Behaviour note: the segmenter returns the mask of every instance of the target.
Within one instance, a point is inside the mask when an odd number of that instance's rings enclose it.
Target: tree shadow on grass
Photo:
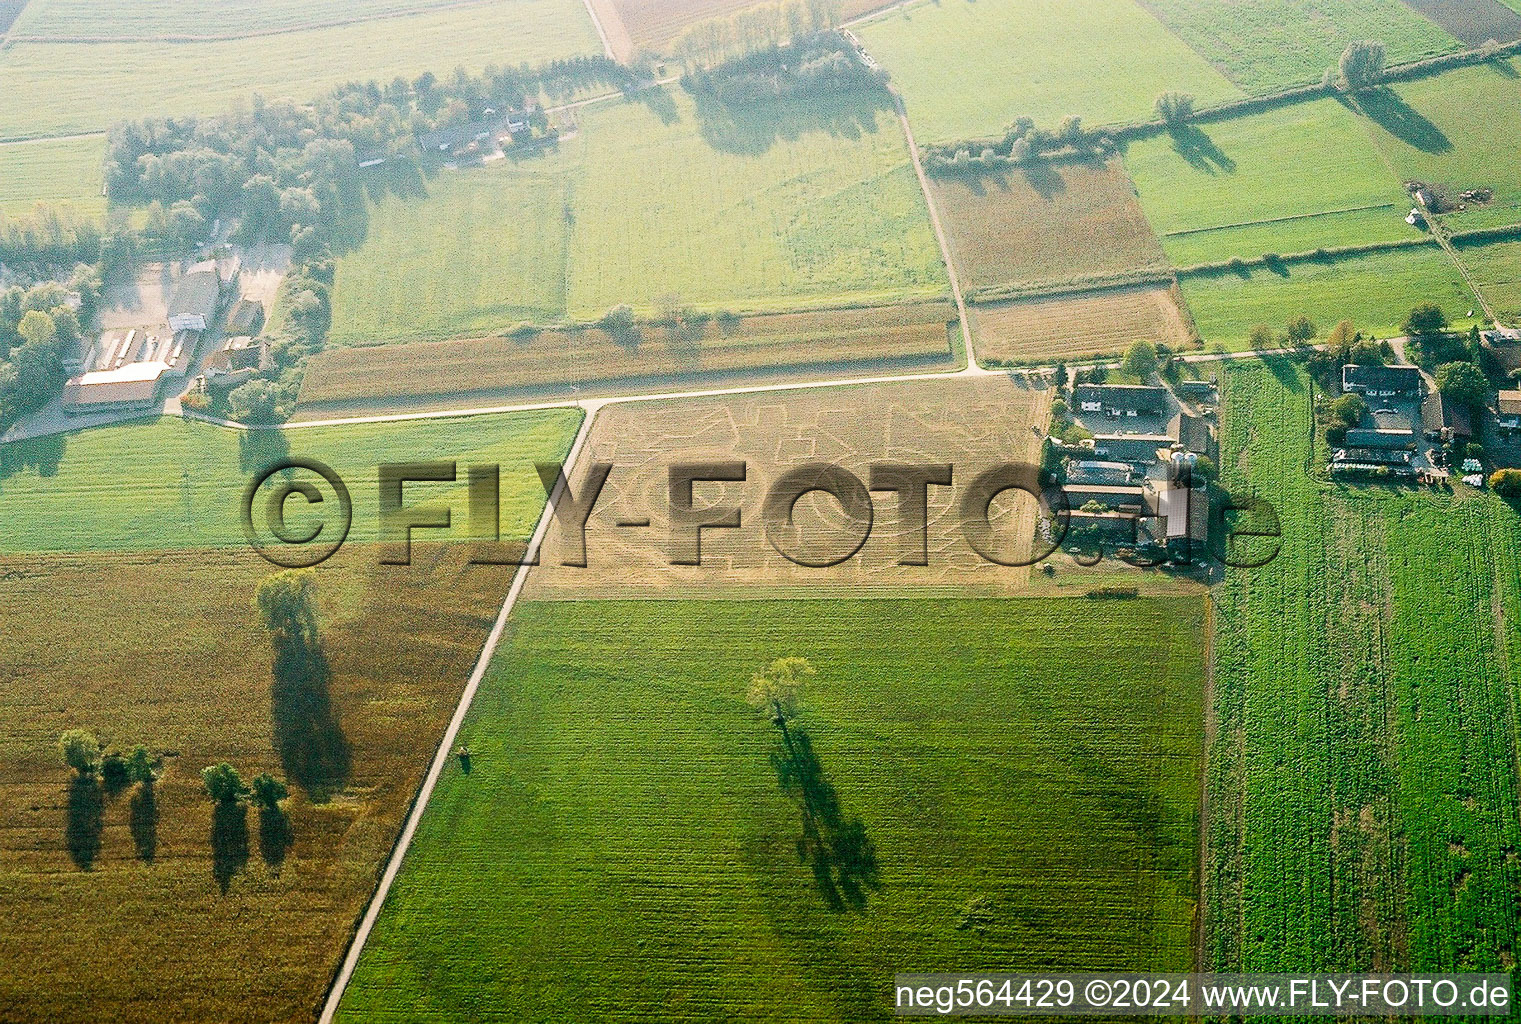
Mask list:
[[[229,891],[232,878],[244,869],[249,858],[249,839],[247,825],[247,806],[238,802],[217,802],[213,809],[213,821],[210,835],[213,857],[212,873],[224,895]]]
[[[812,98],[808,101],[774,100],[727,103],[709,94],[699,93],[693,96],[700,135],[709,146],[721,152],[752,156],[764,154],[779,142],[795,140],[810,133],[822,132],[838,138],[857,139],[878,131],[880,113],[893,111],[888,96],[875,92],[853,92]]]
[[[286,813],[278,808],[261,807],[259,813],[259,846],[261,858],[272,869],[273,873],[277,874],[293,841],[293,831]]]
[[[1412,107],[1390,88],[1371,89],[1358,95],[1356,101],[1359,109],[1370,119],[1399,140],[1426,153],[1437,154],[1450,152],[1453,148],[1451,142],[1438,126]]]
[[[142,785],[129,801],[129,827],[138,859],[146,863],[151,863],[155,860],[157,848],[158,809],[154,785]]]
[[[799,862],[809,864],[818,890],[832,910],[865,909],[868,891],[880,891],[881,885],[874,847],[860,819],[847,819],[841,809],[838,796],[816,756],[806,731],[794,723],[782,726],[779,743],[771,758],[781,789],[798,803],[802,817],[802,831],[796,845]]]
[[[241,473],[251,477],[262,474],[270,467],[283,463],[290,457],[291,451],[288,439],[284,431],[277,429],[255,429],[238,432],[239,458],[239,468]]]
[[[628,98],[645,106],[665,125],[673,125],[680,120],[679,110],[669,90],[665,87],[645,88],[633,94]]]
[[[1213,174],[1221,173],[1232,174],[1236,171],[1237,163],[1224,153],[1204,131],[1194,125],[1180,125],[1167,129],[1175,152],[1193,168],[1204,173]]]
[[[44,479],[56,476],[63,458],[66,442],[65,435],[58,434],[0,445],[0,483],[23,471],[32,470]]]
[[[72,860],[79,869],[89,872],[100,852],[103,827],[104,795],[98,779],[93,776],[77,776],[71,781],[68,792],[65,834],[66,847]]]
[[[331,792],[346,785],[351,767],[351,753],[347,739],[333,710],[330,693],[331,671],[327,657],[319,645],[298,641],[276,651],[271,692],[271,711],[274,742],[286,774],[306,791],[314,802],[326,802]]]

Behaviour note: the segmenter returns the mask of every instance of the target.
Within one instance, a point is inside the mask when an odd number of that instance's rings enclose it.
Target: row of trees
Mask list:
[[[715,17],[690,25],[671,45],[671,54],[682,62],[689,73],[701,68],[715,66],[727,60],[796,43],[808,36],[837,29],[842,19],[841,0],[778,0],[746,7],[726,17]]]
[[[843,91],[877,86],[886,82],[885,72],[868,70],[853,54],[849,45],[838,33],[826,32],[794,38],[793,42],[747,53],[710,68],[690,68],[683,77],[683,86],[695,94],[711,95],[727,103],[751,102],[760,99]]]
[[[974,146],[964,142],[930,146],[924,149],[924,166],[928,173],[943,175],[956,174],[975,174],[1002,167],[1019,165],[1063,155],[1075,158],[1102,158],[1116,151],[1113,139],[1104,132],[1086,129],[1079,115],[1064,116],[1054,130],[1036,127],[1032,118],[1021,117],[1011,124],[1002,138]]]

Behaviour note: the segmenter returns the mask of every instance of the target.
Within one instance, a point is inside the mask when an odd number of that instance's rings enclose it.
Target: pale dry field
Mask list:
[[[1151,286],[975,306],[970,313],[977,354],[982,360],[1043,363],[1122,353],[1132,342],[1142,339],[1177,349],[1192,341],[1174,286]]]
[[[1006,594],[1025,587],[1030,570],[988,563],[967,544],[960,527],[959,504],[973,478],[1002,462],[1035,462],[1052,392],[1021,388],[1005,377],[887,383],[706,399],[623,404],[605,408],[594,423],[572,482],[572,492],[584,500],[586,476],[596,462],[613,465],[587,527],[586,568],[562,566],[567,548],[554,528],[544,544],[542,564],[530,572],[525,598],[537,599],[816,596],[904,592]],[[953,486],[928,489],[927,567],[898,564],[917,532],[903,527],[894,494],[873,491],[874,523],[858,554],[826,569],[796,565],[772,547],[761,515],[768,490],[785,472],[810,463],[836,464],[866,482],[871,463],[952,464]],[[702,530],[700,565],[670,565],[669,469],[676,463],[746,462],[746,481],[697,483],[693,501],[697,508],[740,508],[740,528]],[[834,498],[813,492],[796,503],[795,520],[801,553],[821,561],[849,550],[855,530]],[[993,502],[994,545],[1005,556],[1027,553],[1033,538],[1035,502],[1012,490]],[[647,519],[649,526],[618,525]]]

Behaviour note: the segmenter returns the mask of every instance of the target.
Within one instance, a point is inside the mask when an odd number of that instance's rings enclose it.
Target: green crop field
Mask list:
[[[1409,204],[1400,181],[1379,158],[1360,119],[1334,100],[1326,99],[1279,108],[1260,114],[1186,128],[1132,143],[1125,150],[1125,165],[1136,185],[1145,212],[1170,258],[1179,266],[1344,245],[1419,236],[1404,220]]]
[[[1494,200],[1445,215],[1446,227],[1452,231],[1521,223],[1521,167],[1514,158],[1514,140],[1521,131],[1521,66],[1513,59],[1397,84],[1358,101],[1371,120],[1370,133],[1382,156],[1395,168],[1401,180],[1418,179],[1436,187],[1456,203],[1463,191],[1480,187],[1494,190]]]
[[[868,51],[891,73],[922,143],[998,134],[1017,117],[1030,116],[1042,127],[1054,127],[1064,115],[1078,115],[1091,125],[1149,119],[1158,94],[1175,89],[1193,93],[1204,105],[1239,95],[1235,87],[1131,0],[928,0],[888,11],[854,29]]]
[[[0,146],[0,214],[15,215],[26,214],[39,202],[65,204],[78,213],[96,216],[105,213],[106,201],[102,194],[102,164],[105,152],[105,137],[89,138]]]
[[[577,411],[548,411],[511,415],[245,433],[169,417],[0,446],[0,514],[8,524],[0,551],[38,551],[184,549],[246,544],[239,516],[243,489],[255,474],[289,456],[314,458],[332,467],[345,482],[353,498],[353,542],[377,537],[378,498],[377,465],[388,462],[456,460],[462,465],[493,462],[502,464],[501,536],[526,539],[544,501],[533,463],[563,458],[580,420]],[[415,484],[408,500],[450,502],[456,509],[454,531],[432,531],[418,536],[438,540],[464,537],[465,486],[462,472],[459,484]],[[291,531],[303,529],[297,518],[300,502],[291,502]]]
[[[1242,0],[1224,5],[1216,0],[1142,0],[1167,26],[1248,92],[1269,93],[1288,86],[1318,81],[1326,69],[1335,65],[1348,42],[1375,38],[1386,43],[1390,63],[1408,61],[1458,49],[1458,40],[1398,0]]]
[[[74,39],[82,37],[204,37],[276,31],[330,23],[381,18],[445,6],[459,6],[459,0],[347,0],[341,7],[317,5],[303,0],[268,0],[252,5],[235,0],[159,0],[153,3],[139,3],[128,0],[31,0],[13,26],[12,36]],[[537,0],[506,0],[506,5],[533,3]]]
[[[1190,962],[1199,773],[1202,613],[1197,597],[1100,602],[1086,600],[545,602],[520,605],[462,734],[473,757],[468,775],[452,763],[441,780],[338,1015],[342,1021],[579,1020],[615,1013],[626,1018],[889,1020],[894,971],[1034,967],[1186,969]],[[858,901],[846,885],[837,909],[798,855],[800,811],[778,784],[776,731],[744,701],[749,674],[782,655],[808,657],[819,673],[804,685],[795,727],[809,736],[817,789],[838,801],[837,835],[864,835],[866,853],[832,866],[861,882]],[[966,921],[967,908],[987,910],[980,925]]]
[[[1313,425],[1309,380],[1290,362],[1233,364],[1226,372],[1222,480],[1231,490],[1255,492],[1275,505],[1283,533],[1281,554],[1264,568],[1229,572],[1218,596],[1214,701],[1218,730],[1210,751],[1206,942],[1212,964],[1242,970],[1508,970],[1517,941],[1518,825],[1512,702],[1521,610],[1516,558],[1521,518],[1490,494],[1322,484],[1308,475]]]
[[[509,3],[455,8],[340,27],[293,32],[270,38],[165,45],[161,43],[18,43],[0,52],[0,95],[28,97],[28,102],[0,105],[0,139],[101,131],[120,118],[221,112],[258,94],[307,100],[351,80],[389,81],[399,74],[411,78],[427,70],[442,75],[459,65],[471,70],[601,52],[599,40],[579,0],[513,0]]]
[[[429,179],[427,199],[386,199],[374,210],[366,243],[339,261],[332,340],[340,345],[441,338],[507,328],[519,320],[595,319],[622,302],[653,313],[667,296],[704,308],[755,311],[942,296],[948,284],[902,137],[883,98],[875,94],[830,95],[801,103],[763,103],[734,108],[692,102],[683,92],[666,90],[647,103],[607,104],[582,110],[579,131],[547,156],[440,173]]]
[[[1281,272],[1256,267],[1248,271],[1184,276],[1181,289],[1202,338],[1209,344],[1221,343],[1232,349],[1245,349],[1251,327],[1264,323],[1279,331],[1293,316],[1306,315],[1324,332],[1344,318],[1378,337],[1394,336],[1412,306],[1426,301],[1438,304],[1453,322],[1466,326],[1478,303],[1451,260],[1435,245],[1385,251],[1327,262],[1307,261],[1286,266]]]

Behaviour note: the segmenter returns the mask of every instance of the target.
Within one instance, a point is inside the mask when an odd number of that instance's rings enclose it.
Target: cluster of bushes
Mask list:
[[[727,60],[794,44],[810,35],[829,32],[839,26],[842,17],[840,0],[777,0],[743,8],[729,16],[706,19],[689,26],[672,44],[671,53],[685,64],[689,74],[696,68],[713,67]]]
[[[1037,128],[1032,119],[1023,116],[1011,124],[1002,138],[978,143],[961,142],[925,147],[924,162],[925,172],[939,175],[976,174],[1002,167],[1017,166],[1040,160],[1057,158],[1076,159],[1104,159],[1115,152],[1115,142],[1108,133],[1085,129],[1079,116],[1065,116],[1055,130]]]
[[[14,285],[0,292],[0,430],[38,408],[58,394],[65,380],[64,359],[75,351],[82,337],[83,325],[93,321],[99,301],[101,282],[98,267],[79,263],[66,282],[48,280],[28,285]]]
[[[1339,446],[1344,443],[1348,430],[1357,427],[1369,410],[1365,400],[1357,394],[1344,394],[1330,403],[1328,411],[1328,420],[1325,432],[1327,443],[1332,446]]]
[[[64,763],[75,771],[77,777],[84,779],[98,778],[109,793],[116,794],[135,783],[149,788],[159,779],[163,760],[144,745],[137,745],[128,755],[116,750],[105,752],[103,745],[90,730],[76,728],[64,732],[59,738],[59,752]]]
[[[854,54],[848,42],[835,31],[802,36],[786,46],[776,45],[740,56],[709,68],[692,68],[685,73],[682,80],[684,87],[694,94],[712,96],[726,103],[742,103],[771,98],[846,91],[877,86],[886,83],[885,73],[868,69]]]
[[[1499,496],[1509,501],[1521,500],[1521,469],[1513,468],[1497,469],[1489,478],[1488,482],[1491,489]]]

